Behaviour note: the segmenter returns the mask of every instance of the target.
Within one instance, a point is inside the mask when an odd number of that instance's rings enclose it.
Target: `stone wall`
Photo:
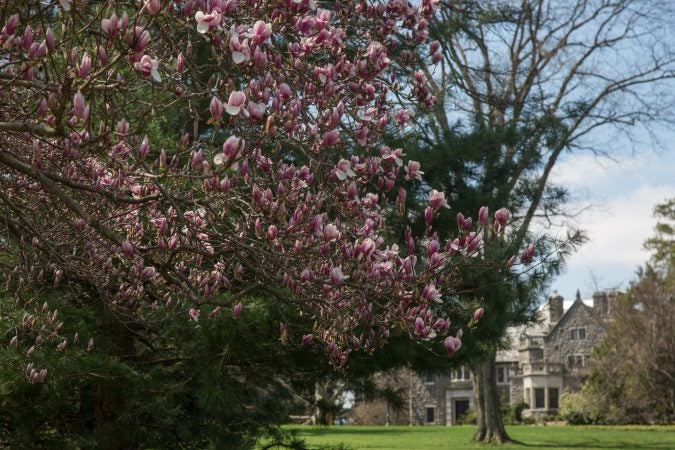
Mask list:
[[[430,376],[413,374],[411,378],[411,394],[412,400],[411,404],[410,425],[445,425],[447,416],[445,397],[445,393],[450,382],[450,377],[439,375],[432,375]],[[427,422],[427,408],[434,407],[434,422]]]
[[[579,388],[581,381],[587,373],[588,361],[592,353],[593,348],[601,342],[605,333],[605,325],[600,319],[596,317],[590,309],[579,301],[574,303],[568,312],[544,340],[544,348],[546,361],[550,363],[557,363],[563,365],[563,380],[564,388],[571,391]],[[571,367],[568,363],[569,355],[583,355],[585,367],[579,367],[577,363]],[[585,339],[571,339],[572,329],[585,329]]]

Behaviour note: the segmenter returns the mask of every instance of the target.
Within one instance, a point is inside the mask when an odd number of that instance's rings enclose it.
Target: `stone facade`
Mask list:
[[[513,404],[523,401],[530,407],[522,412],[524,416],[540,417],[557,413],[561,394],[566,391],[578,391],[587,373],[588,361],[593,349],[602,339],[616,301],[616,291],[604,291],[593,294],[593,300],[582,300],[580,295],[566,308],[564,299],[555,292],[540,312],[541,323],[525,328],[520,327],[509,330],[513,348],[497,353],[496,376],[502,402]],[[463,367],[452,370],[449,376],[410,375],[410,425],[456,425],[459,416],[474,404],[470,371]]]

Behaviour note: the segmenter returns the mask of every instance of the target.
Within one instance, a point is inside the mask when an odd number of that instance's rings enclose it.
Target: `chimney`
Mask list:
[[[616,305],[618,293],[616,290],[610,290],[607,295],[607,316],[611,316],[614,312],[616,309]]]
[[[593,294],[593,310],[595,314],[599,317],[606,317],[608,313],[608,297],[607,292],[603,291],[598,291]]]
[[[549,314],[551,326],[558,322],[561,318],[563,314],[563,298],[557,291],[553,291],[553,294],[549,298]]]

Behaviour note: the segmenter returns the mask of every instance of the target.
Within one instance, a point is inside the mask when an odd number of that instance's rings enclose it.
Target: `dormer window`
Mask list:
[[[586,328],[584,327],[580,327],[576,328],[572,328],[570,332],[570,339],[573,340],[586,340]]]

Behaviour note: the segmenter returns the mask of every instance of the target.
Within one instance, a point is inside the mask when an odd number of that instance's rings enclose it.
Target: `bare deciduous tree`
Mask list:
[[[511,238],[521,245],[537,220],[569,219],[572,212],[565,208],[566,190],[552,185],[550,173],[566,152],[588,152],[600,156],[609,156],[617,150],[617,137],[627,137],[627,143],[654,130],[654,125],[668,123],[667,111],[674,99],[670,93],[675,72],[675,57],[668,28],[673,11],[671,2],[630,0],[474,0],[458,2],[456,7],[439,11],[430,29],[431,37],[439,41],[431,46],[436,65],[427,67],[426,75],[435,85],[440,107],[431,115],[420,119],[427,130],[419,135],[421,148],[435,153],[449,152],[459,133],[490,133],[508,137],[476,150],[468,162],[434,169],[440,172],[432,182],[442,181],[447,194],[466,199],[467,189],[511,207],[519,226]],[[482,366],[476,367],[477,383],[479,422],[476,440],[500,442],[509,440],[499,416],[499,403],[494,377],[494,351]],[[511,323],[502,323],[504,332]]]

